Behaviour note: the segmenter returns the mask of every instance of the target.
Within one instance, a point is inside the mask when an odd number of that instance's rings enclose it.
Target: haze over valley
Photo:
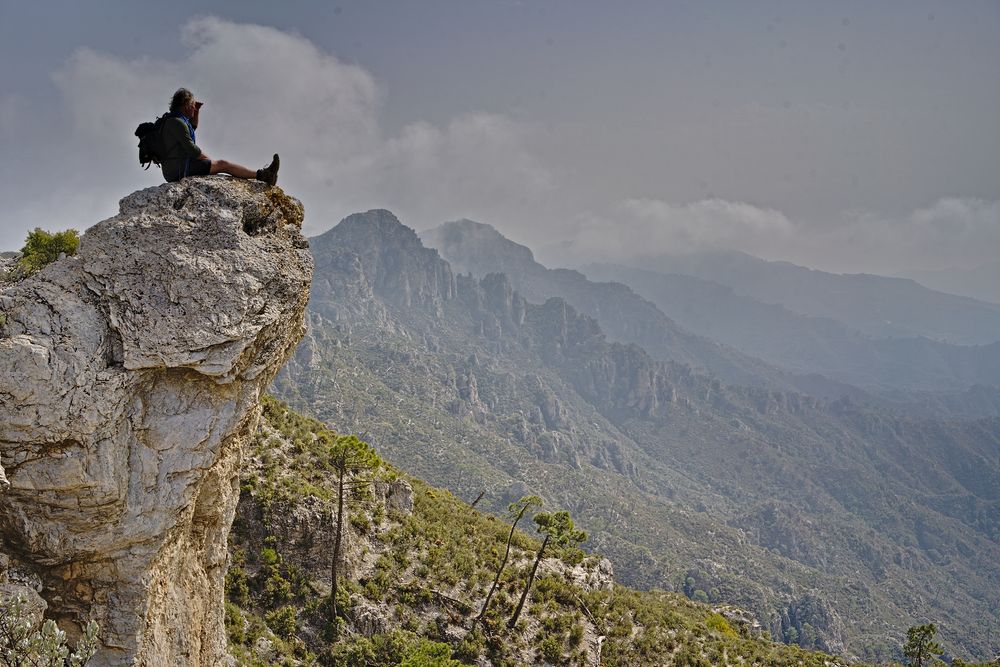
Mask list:
[[[781,0],[611,3],[586,0],[321,2],[0,3],[0,580],[0,664],[42,664],[44,652],[79,651],[73,665],[364,667],[490,665],[813,667],[1000,664],[1000,66],[1000,5],[995,0],[804,3]],[[184,179],[136,163],[157,154],[152,128],[182,86],[192,92],[167,122],[213,163],[184,161]]]

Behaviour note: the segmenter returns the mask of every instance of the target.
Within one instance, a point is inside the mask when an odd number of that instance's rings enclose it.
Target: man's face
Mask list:
[[[185,116],[189,118],[193,117],[197,111],[198,107],[197,103],[193,100],[186,104],[182,110]]]

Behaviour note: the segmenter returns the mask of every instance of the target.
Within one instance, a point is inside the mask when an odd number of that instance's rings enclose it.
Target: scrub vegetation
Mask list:
[[[339,474],[330,458],[331,444],[341,438],[318,421],[297,415],[275,399],[266,398],[263,421],[247,463],[239,507],[230,542],[232,560],[227,579],[226,621],[233,653],[242,665],[435,665],[488,664],[511,667],[527,664],[628,666],[649,665],[689,665],[830,666],[850,664],[844,659],[766,640],[747,614],[728,606],[700,604],[681,593],[631,590],[614,582],[601,559],[578,548],[580,535],[561,511],[537,512],[539,499],[526,499],[502,519],[477,511],[450,493],[400,473],[365,446],[367,464],[351,472],[348,479],[360,480],[344,498],[350,513],[344,524],[343,580],[338,584],[335,621],[331,623],[330,560],[335,537]],[[538,534],[511,528],[511,522],[525,505],[538,517],[536,524],[567,539],[550,539],[520,617],[508,627],[542,544]],[[498,584],[489,606],[483,605],[495,580]]]

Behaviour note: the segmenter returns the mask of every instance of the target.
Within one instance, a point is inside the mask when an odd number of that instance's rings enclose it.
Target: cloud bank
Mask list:
[[[389,134],[378,121],[391,96],[365,68],[344,62],[298,34],[208,17],[187,22],[182,31],[183,54],[175,59],[126,58],[89,49],[78,50],[52,77],[64,103],[57,122],[32,107],[32,100],[10,94],[0,97],[0,133],[6,148],[0,176],[8,205],[0,235],[0,249],[19,248],[29,228],[84,227],[114,213],[116,200],[133,190],[158,184],[160,175],[138,170],[133,127],[163,112],[174,89],[186,85],[204,102],[198,143],[212,156],[259,168],[277,151],[283,155],[281,184],[307,204],[307,232],[319,234],[350,213],[377,207],[390,208],[406,223],[419,229],[462,217],[488,222],[521,243],[555,250],[541,255],[550,261],[628,260],[631,256],[736,249],[769,259],[781,259],[835,271],[899,272],[974,266],[992,261],[1000,242],[1000,202],[967,198],[943,198],[908,214],[889,216],[853,210],[821,220],[796,220],[777,209],[721,196],[679,203],[661,192],[639,198],[625,194],[636,175],[614,166],[601,186],[578,178],[582,160],[593,173],[602,156],[556,150],[542,129],[520,119],[486,111],[461,114],[435,124],[417,119]],[[573,140],[583,148],[590,131],[583,127]]]
[[[428,226],[452,216],[502,217],[504,211],[550,188],[551,174],[528,152],[525,128],[497,114],[477,113],[457,116],[441,127],[418,121],[403,128],[396,136],[385,136],[377,120],[384,96],[373,76],[361,67],[342,62],[303,37],[263,26],[238,24],[210,17],[189,21],[181,36],[187,53],[177,60],[126,59],[88,49],[79,50],[53,77],[65,103],[67,121],[55,127],[14,128],[14,118],[24,105],[20,99],[0,99],[0,132],[33,134],[15,160],[23,167],[9,174],[27,187],[44,181],[49,191],[38,190],[30,202],[11,215],[21,229],[3,229],[3,247],[17,247],[30,227],[84,227],[116,211],[108,206],[132,190],[161,183],[160,175],[139,171],[132,129],[166,110],[171,93],[180,86],[189,87],[204,103],[197,141],[209,157],[227,159],[254,168],[265,165],[275,151],[283,154],[281,184],[307,203],[307,228],[312,234],[323,231],[351,212],[376,207],[388,207],[413,226]],[[60,153],[39,154],[29,146],[58,143]],[[46,178],[48,167],[58,164],[59,179]],[[53,143],[53,129],[63,132]]]
[[[670,254],[683,254],[737,250],[770,260],[785,260],[830,271],[900,273],[976,266],[996,261],[996,249],[1000,247],[1000,202],[949,197],[900,217],[884,216],[862,211],[848,211],[834,219],[811,225],[791,220],[780,211],[746,203],[713,198],[680,205],[656,199],[625,199],[599,215],[582,216],[573,237],[550,246],[543,254],[550,262],[583,263],[590,261],[627,262],[631,258]]]

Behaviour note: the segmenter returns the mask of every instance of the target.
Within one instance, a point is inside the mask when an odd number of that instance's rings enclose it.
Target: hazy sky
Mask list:
[[[118,199],[136,189],[160,183],[159,173],[140,171],[132,132],[138,123],[162,113],[173,90],[184,84],[205,102],[197,140],[209,155],[259,167],[276,151],[282,154],[281,185],[306,203],[308,233],[320,233],[351,212],[384,206],[417,230],[463,216],[492,224],[516,240],[537,247],[562,246],[571,257],[623,259],[632,254],[730,248],[833,270],[885,272],[973,265],[995,260],[1000,240],[1000,1],[770,2],[405,1],[395,2],[16,2],[0,0],[0,249],[16,249],[30,228],[86,227],[116,212]]]

